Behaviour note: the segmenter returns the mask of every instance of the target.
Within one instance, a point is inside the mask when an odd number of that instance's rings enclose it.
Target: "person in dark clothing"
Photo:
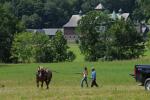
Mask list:
[[[83,82],[85,81],[87,87],[88,87],[87,76],[88,76],[88,72],[87,67],[85,67],[83,73],[82,72],[83,76],[83,79],[81,81],[81,87],[83,87]]]
[[[91,87],[95,86],[98,87],[98,84],[96,82],[96,72],[94,68],[92,68],[91,79],[92,77]]]

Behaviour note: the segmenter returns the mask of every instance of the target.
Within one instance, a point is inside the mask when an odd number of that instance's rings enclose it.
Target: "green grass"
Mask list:
[[[75,58],[74,62],[84,62],[84,55],[82,54],[81,53],[78,45],[76,44],[69,44],[70,49],[69,50],[74,52],[76,56],[76,60]]]
[[[150,58],[150,50],[147,50],[144,55],[149,56]]]
[[[94,63],[86,62],[61,63],[45,64],[7,64],[1,64],[0,67],[0,100],[142,100],[149,100],[150,96],[149,92],[146,92],[143,87],[138,86],[134,79],[130,76],[128,75],[133,72],[133,68],[135,64],[148,64],[149,61],[150,63],[150,59],[145,58],[141,60],[122,61],[106,62],[98,62]],[[50,85],[50,89],[46,91],[45,86],[43,89],[39,88],[40,89],[36,88],[35,77],[35,73],[38,65],[42,65],[47,67],[50,69],[60,72],[61,73],[53,73],[53,77],[52,81]],[[82,76],[74,73],[79,72],[81,72],[85,64],[88,68],[90,73],[91,66],[95,66],[97,73],[97,83],[101,86],[98,88],[82,88],[80,87],[80,83]],[[2,85],[6,85],[3,88]],[[90,80],[89,78],[89,82],[90,84]]]
[[[0,64],[0,100],[149,100],[150,96],[150,93],[145,91],[144,87],[138,86],[134,79],[128,74],[133,73],[135,63],[136,64],[150,64],[150,57],[148,56],[145,57],[137,60],[121,61],[103,62],[85,62],[84,60],[84,56],[80,54],[78,46],[74,44],[70,44],[70,50],[74,51],[77,56],[77,59],[73,62],[55,63],[47,64],[49,63],[42,64],[38,63],[32,64]],[[53,73],[53,77],[50,86],[49,90],[46,90],[45,87],[43,89],[39,88],[36,87],[35,76],[38,64],[47,67],[52,70],[56,71],[61,73]],[[97,72],[97,83],[98,83],[100,87],[96,88],[87,87],[81,88],[80,86],[80,82],[82,78],[82,76],[78,74],[74,74],[77,73],[82,72],[84,66],[87,66],[89,71],[89,76],[90,78],[91,68],[94,66]],[[90,85],[90,79],[88,79],[89,83]]]

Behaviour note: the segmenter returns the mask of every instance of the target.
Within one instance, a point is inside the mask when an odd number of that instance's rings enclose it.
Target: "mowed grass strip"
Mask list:
[[[84,62],[85,60],[84,61],[84,56],[81,52],[79,48],[79,45],[77,44],[70,43],[69,46],[70,47],[69,50],[73,52],[76,56],[76,60],[75,58],[74,62]]]
[[[101,62],[75,62],[69,63],[65,62],[65,63],[39,64],[1,64],[0,67],[0,100],[149,100],[150,96],[150,93],[145,91],[143,87],[138,86],[134,79],[128,74],[133,73],[135,64],[149,64],[150,60],[150,59],[146,58],[142,58],[144,59],[125,61]],[[53,78],[50,84],[50,89],[48,90],[44,89],[47,87],[45,87],[42,89],[36,87],[35,76],[36,71],[38,65],[41,65],[47,67],[52,70],[60,73],[53,73]],[[82,72],[84,66],[87,66],[90,74],[91,67],[95,67],[95,68],[97,72],[97,83],[98,83],[100,87],[98,88],[89,88],[91,87],[86,88],[86,87],[82,88],[80,87],[80,83],[82,76],[83,75],[78,74],[74,74],[77,73]],[[88,80],[90,84],[90,79],[88,79]]]

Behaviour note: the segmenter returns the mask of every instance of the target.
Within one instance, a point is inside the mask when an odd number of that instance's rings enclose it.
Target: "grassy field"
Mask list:
[[[76,58],[80,58],[71,63],[67,62],[63,63],[41,64],[42,63],[36,64],[0,64],[0,100],[150,100],[150,93],[144,90],[144,87],[139,86],[131,76],[128,74],[133,73],[133,69],[135,64],[150,64],[150,57],[146,57],[136,60],[124,61],[102,62],[84,62],[83,57],[79,52],[75,44],[74,46],[75,49],[71,48],[72,50],[77,51],[76,54],[82,57],[78,57]],[[44,89],[47,87],[41,88],[37,88],[36,85],[35,79],[35,75],[37,68],[38,65],[41,65],[47,67],[52,70],[60,73],[53,73],[53,77],[50,86],[49,90]],[[74,74],[81,72],[84,66],[87,66],[90,74],[91,67],[93,67],[94,66],[97,72],[97,82],[100,86],[98,88],[94,87],[95,88],[88,87],[87,89],[86,87],[82,88],[80,86],[80,82],[82,78],[82,76],[78,74]],[[88,79],[89,83],[90,85],[90,79]]]
[[[132,73],[134,64],[148,64],[150,61],[150,59],[146,59],[140,60],[124,61],[106,62],[88,63],[90,62],[85,63],[81,62],[65,63],[61,63],[55,64],[57,63],[49,64],[10,64],[12,65],[2,64],[0,66],[0,100],[149,100],[150,96],[150,93],[145,91],[143,87],[138,86],[134,79],[128,75],[130,74],[128,73]],[[46,91],[45,86],[43,89],[39,88],[39,90],[36,86],[35,79],[35,73],[38,65],[42,65],[47,67],[50,69],[60,72],[61,73],[53,73],[53,77],[52,81],[50,85],[50,89]],[[81,75],[75,74],[73,73],[80,72],[81,72],[84,65],[88,66],[89,72],[92,65],[93,66],[95,67],[97,72],[97,81],[100,86],[99,88],[89,88],[91,87],[85,88],[81,88],[80,85]],[[90,84],[90,80],[89,78],[89,82]]]
[[[76,57],[77,58],[73,61],[76,62],[84,62],[84,56],[85,55],[81,54],[81,52],[78,45],[76,44],[69,44],[69,48],[70,46],[69,50],[75,53]]]

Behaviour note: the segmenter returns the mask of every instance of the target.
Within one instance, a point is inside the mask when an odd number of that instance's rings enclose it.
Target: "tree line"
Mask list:
[[[10,49],[11,55],[11,57],[10,58],[12,62],[19,63],[23,63],[40,62],[50,62],[48,63],[55,62],[72,61],[75,59],[75,55],[70,51],[68,51],[69,47],[67,45],[67,41],[65,40],[63,35],[61,31],[58,31],[55,36],[56,37],[50,38],[48,36],[42,33],[33,33],[27,32],[19,33],[14,36],[14,40],[12,44],[11,51]]]
[[[112,12],[114,9],[116,12],[121,8],[124,12],[128,12],[132,14],[133,19],[139,19],[140,20],[146,17],[147,19],[150,15],[149,2],[149,0],[2,0],[0,1],[1,5],[1,6],[12,14],[25,24],[26,27],[29,28],[38,28],[61,27],[68,21],[72,14],[78,14],[80,10],[85,14],[86,13],[92,10],[100,3],[102,3],[107,10],[108,12]]]
[[[149,5],[150,7],[150,1],[148,0],[0,0],[0,61],[3,62],[12,62],[12,52],[11,54],[13,42],[16,35],[16,34],[24,32],[26,28],[50,28],[61,27],[68,21],[72,14],[78,14],[80,10],[81,10],[83,14],[85,14],[92,10],[100,3],[102,3],[106,9],[105,12],[111,12],[114,10],[117,12],[121,7],[124,12],[129,12],[131,16],[131,20],[134,21],[140,21],[138,22],[145,20],[146,23],[150,23],[150,10]]]
[[[125,20],[124,18],[118,19],[112,19],[107,13],[98,11],[92,11],[88,13],[79,21],[78,28],[79,35],[80,41],[80,46],[81,52],[85,55],[85,59],[89,61],[108,60],[116,60],[131,59],[138,58],[144,54],[147,40],[147,38],[145,38],[143,33],[138,32],[133,22],[129,19]],[[98,28],[95,27],[98,26]]]

